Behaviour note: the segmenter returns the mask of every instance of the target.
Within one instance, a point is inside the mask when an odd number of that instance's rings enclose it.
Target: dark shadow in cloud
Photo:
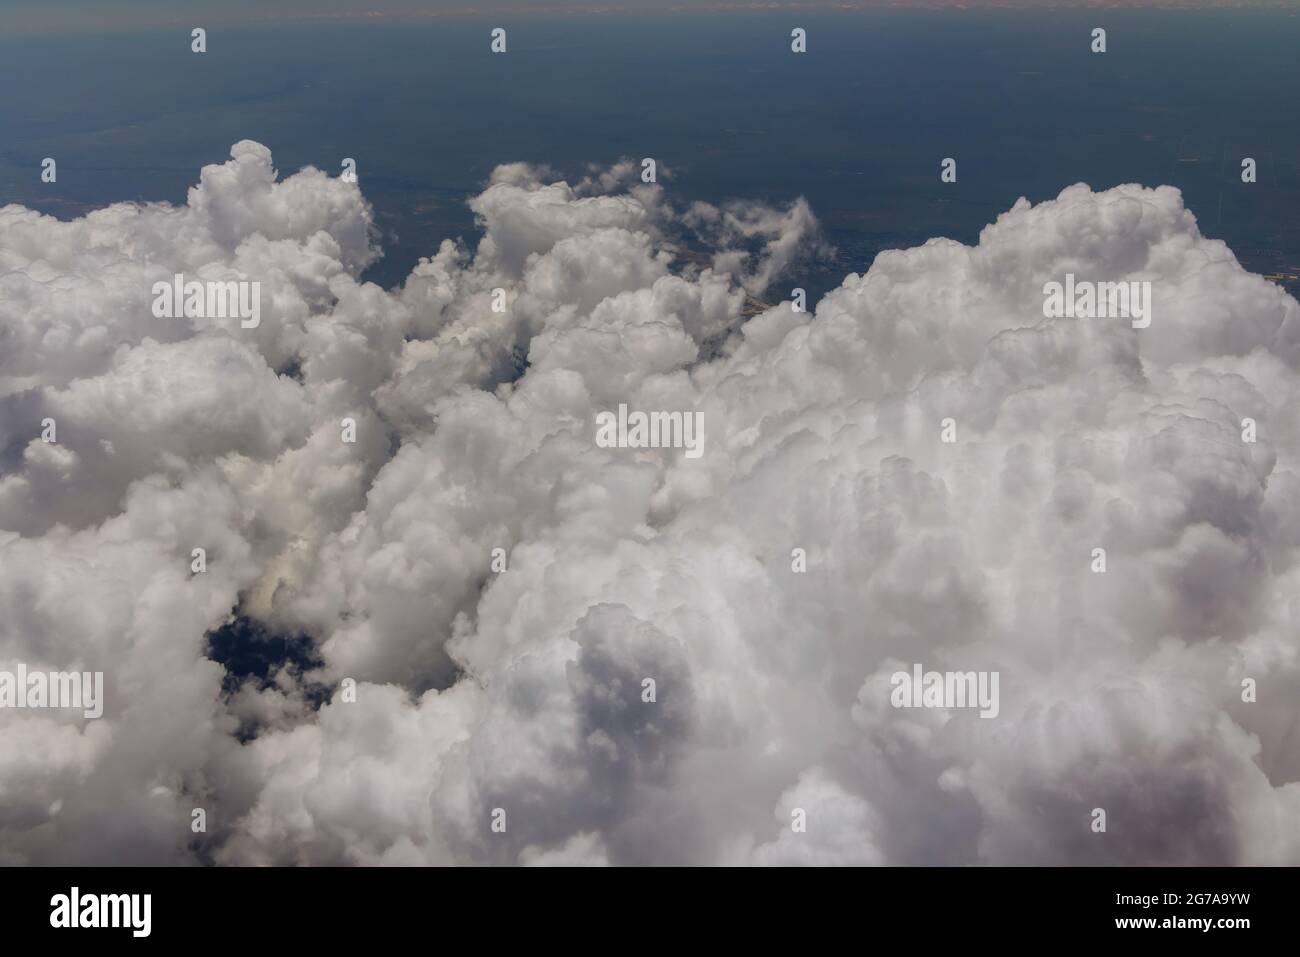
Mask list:
[[[324,663],[318,654],[315,641],[309,635],[279,633],[244,615],[236,615],[230,622],[208,633],[207,657],[223,666],[226,672],[222,683],[222,696],[228,699],[249,681],[259,690],[274,686],[277,674],[286,668],[294,676],[305,701],[313,711],[318,710],[328,699],[330,689],[306,676]],[[240,726],[237,736],[242,742],[256,737],[256,728],[245,725]]]

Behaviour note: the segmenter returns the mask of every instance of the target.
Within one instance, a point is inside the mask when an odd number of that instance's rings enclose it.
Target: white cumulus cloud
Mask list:
[[[746,307],[824,248],[808,204],[677,204],[670,185],[643,185],[628,161],[570,183],[535,165],[503,165],[470,204],[484,233],[475,249],[448,240],[392,291],[361,280],[378,255],[370,208],[356,185],[311,169],[280,178],[265,147],[245,141],[203,173],[183,206],[120,204],[65,223],[14,205],[0,209],[0,667],[104,671],[107,706],[98,721],[60,710],[0,710],[0,863],[448,864],[1300,864],[1300,753],[1293,748],[1300,663],[1293,618],[1300,554],[1300,304],[1202,234],[1174,188],[1072,186],[1037,207],[1022,199],[969,246],[946,240],[882,254],[804,313],[783,302],[748,317]],[[911,668],[1000,673],[999,713],[890,706],[890,675]],[[1085,281],[1151,283],[1152,321],[1044,318],[1043,286],[1070,273]],[[180,273],[195,280],[261,282],[261,320],[153,316],[151,287]],[[598,446],[596,414],[619,407],[698,414],[705,453]],[[210,636],[237,617],[267,636],[306,636],[309,654],[242,681],[213,658]],[[191,832],[191,810],[202,807],[209,831]],[[191,571],[193,548],[206,549],[207,571]]]

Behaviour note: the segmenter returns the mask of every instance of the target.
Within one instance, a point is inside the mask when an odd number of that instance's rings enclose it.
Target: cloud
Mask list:
[[[98,722],[60,711],[0,711],[0,859],[7,863],[1160,864],[1300,863],[1300,763],[1291,747],[1300,663],[1291,635],[1300,528],[1300,438],[1289,412],[1300,398],[1300,305],[1201,234],[1176,189],[1071,187],[1037,207],[1020,200],[969,247],[945,240],[883,253],[804,313],[783,302],[747,319],[744,305],[824,250],[808,205],[676,204],[670,186],[638,183],[635,163],[587,171],[575,186],[526,163],[500,167],[471,205],[484,233],[475,249],[447,241],[392,291],[360,280],[377,255],[371,212],[357,186],[310,169],[279,179],[266,148],[246,141],[204,172],[183,206],[121,204],[66,223],[9,205],[0,222],[0,665],[105,671],[108,705]],[[1153,323],[1043,317],[1043,285],[1071,273],[1083,281],[1151,283]],[[1000,713],[890,706],[890,674],[911,668],[1000,673]],[[310,663],[234,680],[211,657],[209,635],[236,616],[312,643]],[[178,272],[199,280],[261,282],[263,320],[152,316],[150,289]],[[595,415],[618,407],[698,414],[706,453],[598,446]],[[208,833],[190,832],[194,807],[208,811]],[[207,571],[191,571],[193,548],[206,549]],[[1092,831],[1094,808],[1107,810],[1107,832]]]

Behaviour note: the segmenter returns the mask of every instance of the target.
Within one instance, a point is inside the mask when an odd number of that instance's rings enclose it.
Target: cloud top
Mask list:
[[[681,204],[626,162],[570,183],[527,163],[500,167],[471,205],[484,233],[476,249],[448,240],[392,291],[359,278],[380,253],[362,188],[310,168],[280,179],[266,147],[245,140],[203,173],[184,206],[119,204],[66,223],[11,205],[0,212],[0,665],[104,671],[105,716],[0,709],[0,863],[997,864],[1298,864],[1300,759],[1290,747],[1300,675],[1292,618],[1300,529],[1300,438],[1290,413],[1300,399],[1300,305],[1201,233],[1175,188],[1070,186],[1048,203],[1018,202],[968,246],[942,239],[882,254],[807,311],[745,304],[785,298],[821,242],[808,204]],[[276,635],[310,635],[314,657],[233,684],[209,654],[209,636],[238,613]],[[889,676],[918,662],[935,670],[999,672],[998,717],[951,708],[893,708]],[[1068,274],[1090,282],[1150,282],[1153,323],[1044,317],[1043,286]],[[697,414],[707,440],[698,460],[672,448],[603,448],[594,441],[598,412],[628,408]],[[150,288],[180,272],[195,280],[260,282],[262,320],[152,315]],[[207,810],[208,832],[191,831],[192,809]]]

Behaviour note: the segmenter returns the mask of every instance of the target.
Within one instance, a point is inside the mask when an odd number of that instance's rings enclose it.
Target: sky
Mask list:
[[[191,0],[180,7],[170,0],[7,0],[0,7],[0,29],[9,32],[89,32],[105,30],[162,28],[186,24],[296,21],[307,18],[358,20],[454,17],[458,18],[518,14],[551,15],[576,14],[631,14],[671,16],[692,12],[743,12],[755,10],[800,10],[907,8],[930,9],[1023,9],[1132,8],[1179,9],[1290,8],[1290,0],[1085,0],[1067,0],[871,0],[788,0],[781,2],[734,0],[673,0],[667,4],[652,0],[491,0],[483,4],[462,0],[224,0]]]
[[[1200,88],[1163,69],[1164,88],[1120,95],[1129,112],[1086,114],[1064,101],[1001,100],[997,84],[962,84],[942,123],[895,96],[865,135],[926,144],[922,129],[972,130],[949,185],[929,144],[901,184],[880,185],[856,156],[858,117],[814,83],[746,108],[772,111],[759,131],[738,106],[752,73],[637,111],[618,98],[556,96],[548,61],[580,60],[576,81],[595,86],[605,67],[557,43],[493,64],[479,96],[516,104],[499,117],[449,80],[465,124],[529,122],[514,139],[447,138],[417,79],[421,37],[373,32],[369,42],[407,43],[402,58],[362,45],[379,85],[316,95],[290,45],[212,88],[189,79],[230,62],[174,49],[113,87],[92,69],[37,100],[5,83],[31,147],[6,138],[0,217],[0,683],[19,670],[103,672],[103,710],[0,706],[0,864],[375,865],[1300,865],[1300,659],[1295,634],[1300,601],[1300,302],[1217,233],[1221,221],[1159,175],[1185,159],[1208,165],[1216,188],[1289,222],[1295,150],[1280,132],[1249,182],[1220,125],[1196,142]],[[431,174],[460,170],[455,197],[474,232],[403,238],[380,226],[378,198],[395,188],[364,152],[356,179],[341,175],[339,149],[369,109]],[[957,238],[940,231],[843,259],[826,224],[871,191],[918,191],[932,210],[956,203],[991,153],[1002,173],[1036,188],[967,206],[983,221]],[[691,166],[719,131],[788,155],[781,191],[760,175],[702,178]],[[902,705],[894,691],[912,669],[998,677],[996,705],[983,714],[952,699]],[[599,424],[618,410],[698,417],[702,447],[605,442]],[[1008,102],[1044,111],[1079,166],[1036,165],[985,128],[1024,123]],[[1131,290],[1143,314],[1048,308],[1056,285]],[[187,280],[257,295],[255,317],[158,298]],[[632,133],[650,115],[695,122],[651,174]],[[925,94],[934,80],[922,37],[897,53],[918,69],[864,75]],[[1080,51],[1060,69],[1110,70],[1106,95],[1132,81],[1141,52],[1106,60]],[[1151,177],[1115,179],[1112,143],[1150,143]],[[804,69],[793,53],[765,47],[750,71]],[[1256,21],[1213,50],[1230,59],[1259,45]],[[772,137],[802,109],[814,117],[805,140]],[[1295,65],[1269,51],[1249,64],[1285,80]],[[26,55],[49,58],[98,43],[32,44]],[[810,263],[835,277],[804,301]],[[46,143],[57,144],[57,177],[41,179]],[[392,282],[366,278],[402,249]],[[1257,133],[1269,116],[1238,109]],[[300,94],[332,112],[297,111]],[[1119,140],[1088,135],[1110,120]]]

